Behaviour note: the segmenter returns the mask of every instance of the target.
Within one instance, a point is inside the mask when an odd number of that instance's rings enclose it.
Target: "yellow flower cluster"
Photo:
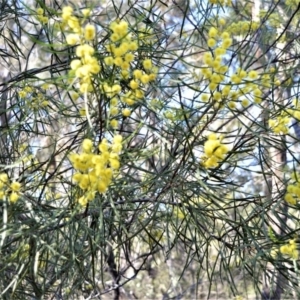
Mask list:
[[[63,8],[62,15],[63,24],[67,24],[65,27],[71,32],[66,37],[67,44],[72,45],[70,46],[78,45],[75,51],[77,58],[72,60],[70,66],[71,67],[70,76],[71,77],[75,76],[76,79],[79,79],[79,89],[82,94],[93,91],[92,77],[100,72],[101,68],[96,57],[94,57],[95,49],[89,43],[95,38],[96,34],[96,29],[94,25],[90,24],[84,25],[86,21],[86,16],[89,16],[89,11],[82,11],[83,17],[81,18],[73,15],[73,10],[71,6],[67,6]]]
[[[219,84],[225,80],[225,74],[229,68],[222,63],[223,56],[226,54],[227,48],[231,46],[232,40],[228,33],[224,32],[221,37],[219,32],[217,28],[211,27],[208,34],[209,37],[207,41],[208,46],[213,49],[212,53],[210,52],[206,52],[203,57],[204,66],[202,70],[203,77],[208,80],[209,84],[209,88],[211,91],[215,91]],[[213,94],[216,101],[221,101],[223,95],[218,93]],[[221,39],[223,40],[222,44],[217,46]]]
[[[248,32],[252,32],[258,29],[260,25],[258,22],[252,21],[238,21],[240,22],[236,22],[229,25],[226,29],[230,34],[239,36],[240,35],[245,35],[250,33]]]
[[[287,112],[283,111],[278,117],[273,119],[269,119],[268,124],[269,122],[269,126],[272,131],[277,134],[287,134],[289,131],[289,124],[291,119]]]
[[[85,139],[82,144],[82,151],[80,154],[74,153],[70,154],[69,158],[74,168],[78,171],[73,176],[73,180],[84,193],[78,200],[79,203],[84,206],[95,198],[97,192],[100,193],[105,193],[113,178],[114,171],[118,170],[120,166],[119,155],[122,149],[122,135],[115,135],[111,144],[105,139],[102,140],[98,147],[100,154],[96,154],[93,150],[93,142],[89,139]]]
[[[43,85],[38,89],[27,85],[23,89],[18,92],[19,97],[25,100],[26,101],[26,105],[24,105],[24,108],[29,108],[34,110],[38,110],[42,108],[46,108],[49,104],[49,102],[45,97],[45,91],[41,93],[39,89],[45,90],[44,89],[44,85]]]
[[[148,84],[156,79],[157,75],[157,68],[153,66],[151,59],[147,58],[142,61],[140,69],[134,67],[137,63],[134,64],[135,58],[135,53],[139,47],[138,40],[134,39],[129,31],[129,26],[127,22],[123,20],[122,21],[116,20],[109,25],[112,32],[110,36],[110,43],[105,47],[109,54],[109,55],[103,59],[107,67],[113,67],[114,73],[113,75],[114,81],[113,83],[103,82],[101,91],[110,99],[110,115],[111,119],[110,123],[113,128],[118,127],[118,122],[115,118],[119,113],[119,99],[124,104],[130,106],[136,103],[135,102],[144,98],[144,93],[143,88],[147,87]],[[128,86],[128,90],[121,95],[121,89],[120,80],[132,78]],[[128,117],[131,112],[129,108],[125,108],[122,112],[123,116]]]
[[[36,17],[39,21],[40,22],[43,24],[47,24],[48,22],[48,17],[46,16],[44,16],[44,10],[41,8],[37,8],[36,13],[37,14]]]
[[[300,174],[297,174],[293,173],[291,177],[291,179],[295,182],[293,183],[288,185],[286,191],[285,198],[284,196],[285,201],[292,205],[296,205],[296,204],[300,198],[300,184],[299,177],[300,179]]]
[[[6,196],[4,195],[9,195],[9,199],[11,203],[15,203],[19,198],[19,192],[21,188],[21,184],[20,183],[15,181],[10,183],[9,180],[8,175],[5,173],[0,173],[0,199],[2,199]]]
[[[206,102],[210,99],[216,102],[218,108],[223,101],[227,99],[227,105],[230,110],[234,109],[239,101],[244,108],[250,104],[248,98],[252,98],[255,103],[259,104],[262,100],[262,88],[268,88],[272,86],[272,81],[271,77],[268,73],[260,75],[254,70],[247,71],[240,68],[238,68],[236,72],[229,77],[228,72],[228,67],[223,62],[223,58],[227,50],[232,45],[232,39],[229,32],[225,31],[222,33],[215,27],[211,27],[208,33],[208,38],[207,43],[211,50],[203,54],[203,61],[204,65],[201,71],[204,79],[208,81],[208,88],[211,93],[203,93],[201,97],[202,101]]]
[[[299,256],[299,251],[297,249],[297,244],[295,239],[291,239],[288,244],[286,244],[280,247],[280,252],[285,255],[287,255],[293,260],[297,260]]]
[[[228,147],[226,145],[222,144],[222,138],[216,136],[216,134],[211,134],[208,136],[208,140],[204,143],[204,151],[205,155],[202,157],[203,165],[207,168],[214,168],[218,166],[220,162],[224,159],[228,151]]]

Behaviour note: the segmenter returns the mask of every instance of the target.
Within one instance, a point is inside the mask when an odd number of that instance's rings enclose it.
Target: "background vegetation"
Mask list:
[[[297,0],[279,1],[231,1],[227,0],[191,1],[24,1],[6,0],[1,2],[0,19],[0,73],[1,77],[0,126],[0,208],[0,292],[3,299],[294,299],[299,297],[298,245],[300,182],[298,144],[300,136],[299,75],[299,4]]]

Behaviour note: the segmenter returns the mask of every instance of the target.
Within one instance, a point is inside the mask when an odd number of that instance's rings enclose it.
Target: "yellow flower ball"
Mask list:
[[[116,42],[120,40],[120,38],[119,34],[115,33],[114,33],[110,36],[110,40],[115,43]]]
[[[122,113],[124,117],[129,117],[131,114],[131,110],[127,108],[123,109]]]
[[[148,84],[150,80],[149,75],[145,74],[144,73],[140,79],[143,84]]]
[[[20,190],[21,186],[22,185],[18,182],[12,182],[10,186],[11,190],[17,192]]]
[[[142,77],[143,73],[141,70],[137,69],[133,71],[133,75],[135,79],[140,79]]]
[[[88,202],[88,199],[84,196],[83,196],[78,199],[78,203],[82,206],[86,206]]]
[[[216,38],[218,35],[218,30],[216,28],[212,27],[211,27],[208,34],[210,38]]]
[[[105,193],[107,189],[107,183],[106,185],[105,181],[100,181],[98,184],[97,189],[99,193]]]
[[[252,70],[248,73],[248,78],[252,80],[254,80],[258,78],[258,73],[256,71]]]
[[[86,153],[90,153],[92,149],[93,145],[93,142],[89,139],[84,139],[82,143],[82,150]]]
[[[201,95],[201,99],[203,102],[207,102],[209,99],[209,95],[207,94],[203,94]]]
[[[94,39],[95,37],[96,31],[95,26],[91,24],[87,24],[85,27],[84,32],[84,36],[86,41],[90,41]]]
[[[39,15],[43,15],[44,11],[42,8],[37,8],[36,13]]]
[[[82,178],[82,174],[80,173],[75,173],[72,178],[73,181],[76,182],[80,182]]]
[[[143,66],[145,70],[150,70],[152,67],[152,63],[151,59],[145,59],[143,62]]]
[[[91,46],[87,44],[83,44],[85,45],[79,45],[76,49],[76,55],[79,57],[92,56],[94,53],[94,48]]]
[[[109,147],[107,140],[104,138],[101,142],[98,147],[99,148],[99,152],[100,151],[103,153],[108,151]]]
[[[214,47],[216,44],[216,40],[212,38],[210,38],[209,40],[208,38],[207,44],[210,48]]]
[[[110,105],[112,106],[116,106],[118,103],[118,98],[115,97],[110,100]]]
[[[19,194],[15,193],[17,192],[12,192],[10,195],[9,200],[10,198],[10,202],[15,203],[19,198]]]
[[[226,49],[230,47],[232,43],[232,39],[231,38],[227,38],[223,40],[222,47]]]
[[[70,66],[72,70],[77,70],[78,68],[82,66],[81,60],[77,59],[75,59],[71,61]]]
[[[105,64],[109,66],[112,66],[114,63],[114,58],[110,56],[106,57],[104,59]]]
[[[120,67],[122,65],[123,61],[124,60],[120,57],[116,57],[114,60],[114,63],[115,65]]]
[[[63,16],[66,15],[72,15],[73,11],[73,8],[70,6],[65,6],[64,8],[63,6],[62,12]]]
[[[236,103],[232,101],[231,100],[228,104],[228,107],[231,109],[235,109],[236,107]]]
[[[109,160],[111,168],[116,170],[120,168],[120,163],[118,159],[111,159]]]
[[[293,196],[292,194],[289,193],[285,194],[285,198],[284,196],[285,201],[292,205],[296,205],[297,201],[296,200]]]
[[[128,70],[122,70],[121,73],[122,78],[124,79],[128,79],[130,74]]]
[[[110,115],[113,116],[117,115],[119,112],[119,111],[118,107],[113,106],[113,107],[110,108]]]
[[[113,143],[120,144],[118,143],[122,143],[123,139],[122,135],[118,134],[114,136],[113,139]]]
[[[241,103],[243,107],[245,107],[249,106],[249,100],[247,99],[242,99]]]
[[[79,111],[80,116],[85,117],[86,115],[86,109],[85,108],[81,108]]]
[[[134,90],[135,88],[136,90],[139,86],[139,83],[137,81],[133,80],[131,80],[129,84],[130,88]]]
[[[83,16],[87,18],[88,17],[90,16],[91,12],[91,10],[89,9],[82,9],[81,12]]]
[[[5,173],[1,173],[0,176],[0,181],[3,183],[7,183],[8,181],[8,175]]]
[[[118,126],[118,121],[115,119],[114,119],[110,121],[110,124],[112,128],[116,129]]]
[[[132,51],[136,51],[138,48],[138,43],[135,41],[133,41],[129,43],[129,50]]]
[[[124,59],[125,61],[130,63],[131,62],[134,60],[134,55],[131,53],[126,53]]]

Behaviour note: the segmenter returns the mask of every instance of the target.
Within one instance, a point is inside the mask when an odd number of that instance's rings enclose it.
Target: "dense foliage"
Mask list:
[[[298,145],[300,134],[299,74],[299,39],[300,5],[297,0],[281,1],[200,1],[69,1],[24,1],[7,0],[1,3],[0,53],[1,74],[0,129],[0,250],[0,292],[3,299],[133,299],[141,298],[186,299],[282,299],[299,297],[298,247],[300,184]]]

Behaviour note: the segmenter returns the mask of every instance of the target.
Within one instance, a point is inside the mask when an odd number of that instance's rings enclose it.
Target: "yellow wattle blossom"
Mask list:
[[[81,97],[89,102],[91,98],[89,93],[93,93],[99,90],[108,105],[107,115],[109,119],[105,123],[111,126],[107,129],[111,131],[119,126],[118,118],[130,116],[131,110],[125,106],[136,104],[144,98],[147,85],[157,79],[158,69],[153,64],[151,59],[147,58],[139,62],[135,61],[139,58],[135,51],[142,45],[146,43],[146,32],[142,39],[138,39],[135,34],[131,33],[129,24],[124,20],[112,21],[109,27],[111,31],[109,39],[103,45],[106,55],[100,55],[101,63],[96,52],[102,49],[95,48],[92,42],[97,36],[96,27],[93,23],[90,10],[88,9],[74,12],[72,6],[65,6],[62,11],[62,26],[68,33],[66,37],[66,43],[71,46],[75,46],[75,58],[70,62],[69,81],[76,88],[77,98]],[[116,135],[111,143],[104,138],[96,150],[91,139],[84,139],[79,153],[71,153],[68,158],[75,170],[72,179],[81,191],[78,201],[81,205],[85,205],[96,197],[98,193],[105,193],[120,165],[119,155],[122,149],[122,136]],[[108,71],[111,75],[105,77],[107,81],[101,81],[99,88],[94,79],[101,71],[102,64],[104,69],[104,76]],[[76,108],[81,116],[87,116],[85,108]],[[126,85],[119,83],[123,79],[129,79],[130,83]],[[141,65],[140,70],[133,67]]]
[[[90,41],[94,39],[96,34],[96,30],[94,25],[90,24],[87,24],[85,27],[84,32],[84,36],[86,41]]]
[[[67,35],[66,40],[68,45],[76,45],[78,43],[80,38],[79,35],[74,33],[75,34],[71,34]]]
[[[105,139],[102,140],[98,147],[100,154],[93,153],[93,142],[89,139],[84,139],[82,143],[82,148],[83,152],[79,153],[73,153],[68,156],[74,168],[77,172],[72,177],[73,182],[82,190],[83,194],[78,200],[79,205],[85,205],[96,197],[97,193],[105,193],[113,178],[114,170],[118,170],[120,167],[120,162],[119,155],[122,150],[122,136],[118,135],[115,135],[111,144]]]
[[[118,127],[118,121],[116,119],[112,119],[110,122],[111,127],[115,129]]]
[[[221,38],[224,39],[230,38],[230,34],[228,32],[224,32],[221,34]]]
[[[67,20],[71,17],[73,12],[73,8],[69,6],[65,6],[64,8],[63,6],[62,13],[62,18],[63,20]]]
[[[106,57],[104,59],[105,64],[109,66],[112,66],[114,63],[114,58],[110,56]]]
[[[68,74],[73,82],[73,77],[79,80],[79,90],[82,94],[86,94],[94,91],[92,84],[92,76],[98,74],[101,70],[101,68],[98,59],[94,56],[95,50],[93,46],[88,43],[96,37],[96,29],[94,25],[89,23],[84,26],[84,19],[73,15],[73,8],[69,6],[63,8],[62,13],[62,17],[63,23],[67,23],[71,32],[66,37],[66,41],[70,46],[80,44],[76,47],[75,51],[77,58],[71,61],[71,70]],[[87,18],[91,14],[89,9],[81,10],[83,17]]]
[[[256,71],[252,70],[248,73],[248,75],[249,79],[254,80],[258,78],[258,73]]]
[[[231,38],[227,38],[223,40],[222,47],[226,49],[230,47],[232,43],[232,39]]]
[[[49,19],[48,18],[47,16],[44,16],[44,10],[41,8],[37,8],[36,12],[37,14],[37,16],[36,16],[39,21],[43,24],[47,24]]]
[[[82,148],[85,153],[90,153],[92,149],[93,146],[93,142],[89,139],[84,139],[82,144]]]
[[[114,106],[111,106],[110,109],[110,115],[113,116],[117,115],[119,112],[119,111],[118,107]]]
[[[299,251],[297,249],[297,244],[295,240],[296,239],[291,239],[288,244],[286,244],[280,247],[280,252],[285,255],[287,255],[293,260],[297,260],[299,257]]]
[[[283,111],[279,116],[275,118],[269,119],[268,124],[269,122],[269,126],[272,131],[277,134],[287,134],[289,131],[289,125],[291,118],[287,113],[288,112]]]
[[[9,199],[11,203],[15,203],[19,198],[19,194],[15,192],[12,192],[9,197]]]
[[[135,88],[136,90],[139,86],[139,83],[137,81],[133,80],[131,80],[129,84],[130,88],[134,90]]]
[[[141,70],[137,69],[133,71],[133,75],[135,79],[140,79],[142,77],[143,73]]]
[[[213,168],[218,166],[220,162],[224,159],[228,151],[228,147],[226,145],[222,144],[222,139],[217,137],[216,134],[212,134],[208,136],[208,140],[204,143],[204,154],[206,154],[202,157],[203,163],[203,165],[207,168]]]
[[[8,175],[5,173],[1,173],[0,176],[0,182],[5,183],[9,182],[8,181]]]
[[[73,59],[75,60],[72,60],[70,66],[72,70],[76,70],[82,66],[82,64],[81,60],[77,59]]]
[[[43,15],[44,11],[42,8],[37,8],[36,13],[39,15]]]
[[[216,45],[216,40],[212,38],[210,38],[209,40],[208,38],[207,45],[212,48]]]
[[[144,84],[148,84],[150,80],[149,75],[145,74],[143,74],[140,79],[140,81]]]
[[[151,59],[145,59],[143,62],[143,66],[145,70],[150,70],[152,67],[152,63]]]
[[[135,41],[133,41],[129,43],[129,50],[132,51],[136,51],[138,48],[138,43]]]
[[[218,31],[215,27],[211,27],[208,34],[210,38],[216,38],[218,35]]]
[[[288,184],[286,189],[286,193],[284,197],[285,201],[291,205],[296,205],[300,198],[300,187],[299,174],[295,173],[293,173],[292,172],[291,177],[292,182]]]
[[[19,182],[12,182],[10,186],[11,190],[15,192],[16,192],[20,191],[21,185]]]
[[[87,44],[82,44],[84,45],[79,45],[76,49],[76,56],[81,57],[91,56],[93,55],[95,50],[94,49],[93,47]]]
[[[124,59],[125,61],[130,63],[131,62],[134,60],[134,55],[131,53],[126,53]]]
[[[5,195],[9,194],[9,200],[11,203],[15,203],[19,198],[20,197],[19,192],[21,188],[21,184],[20,183],[15,181],[11,183],[9,183],[9,179],[7,174],[5,173],[0,173],[0,199],[2,199],[6,196]],[[10,195],[9,193],[10,191]]]
[[[86,18],[90,16],[91,14],[91,10],[89,9],[82,9],[81,11],[82,15]]]
[[[126,108],[122,110],[122,113],[124,117],[129,117],[131,114],[131,110],[127,108]]]
[[[249,100],[247,99],[242,99],[241,103],[243,107],[245,107],[249,106]]]

